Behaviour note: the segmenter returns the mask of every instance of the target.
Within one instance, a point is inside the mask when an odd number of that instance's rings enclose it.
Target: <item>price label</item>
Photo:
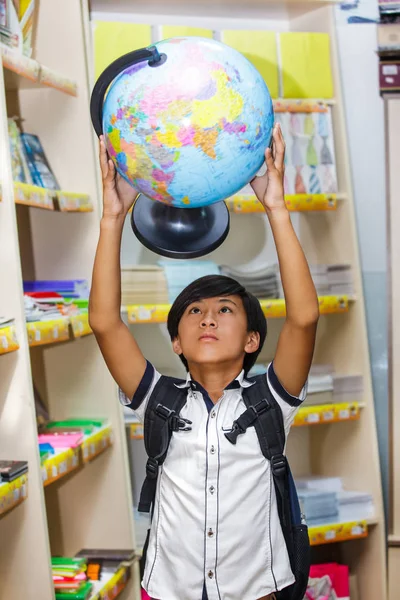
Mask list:
[[[6,336],[1,336],[1,342],[3,349],[8,349],[9,344]]]
[[[86,444],[83,448],[83,458],[86,459],[88,458],[89,454],[89,449],[87,445]]]
[[[44,468],[43,467],[41,471],[42,473],[42,481],[44,482],[46,481],[48,477],[47,474],[47,470]]]
[[[350,413],[349,409],[343,409],[339,411],[339,419],[341,419],[345,420],[350,418]]]
[[[364,534],[364,530],[362,526],[358,525],[356,525],[352,527],[351,531],[351,535],[357,537],[355,536],[360,536]]]
[[[20,496],[20,488],[18,488],[13,491],[13,498],[14,502],[17,502],[19,500]]]
[[[326,421],[330,421],[334,419],[334,414],[332,410],[328,411],[323,412],[323,420]]]
[[[94,443],[91,443],[90,446],[90,451],[91,455],[94,455],[96,452],[96,447]]]
[[[101,440],[101,445],[103,449],[106,447],[107,443],[107,441],[105,437],[104,436]]]
[[[23,484],[20,489],[21,489],[21,495],[24,499],[27,495],[27,488],[26,484]]]
[[[320,420],[320,415],[317,413],[310,413],[307,417],[307,421],[310,423],[318,423]]]
[[[52,476],[53,478],[58,476],[58,472],[57,467],[56,465],[53,465],[51,469],[52,473]]]
[[[62,461],[59,466],[59,471],[60,475],[65,474],[67,470],[67,465],[66,461]]]
[[[330,541],[336,538],[336,531],[334,530],[329,530],[325,532],[325,539],[328,541]]]
[[[74,469],[78,464],[78,457],[75,453],[72,458],[72,465]]]
[[[59,335],[59,333],[58,326],[54,326],[53,331],[53,339],[58,339]]]
[[[36,342],[39,342],[41,339],[41,333],[39,329],[35,329],[35,331],[34,338]]]

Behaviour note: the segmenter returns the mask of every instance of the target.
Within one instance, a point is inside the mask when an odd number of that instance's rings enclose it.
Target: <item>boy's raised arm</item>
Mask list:
[[[138,193],[116,173],[112,161],[108,160],[104,140],[100,139],[100,162],[103,184],[103,214],[100,227],[100,234],[94,264],[89,304],[89,322],[111,375],[128,398],[132,398],[145,372],[146,361],[132,334],[121,318],[121,286],[120,255],[122,232],[126,216]]]
[[[313,356],[319,312],[319,307],[317,295],[305,256],[291,222],[290,215],[285,205],[283,183],[285,146],[280,126],[276,125],[273,132],[274,150],[274,157],[269,148],[266,152],[267,173],[261,177],[256,177],[252,182],[253,190],[266,210],[276,246],[286,306],[286,319],[280,335],[274,360],[274,370],[283,387],[293,396],[298,396],[306,382]]]

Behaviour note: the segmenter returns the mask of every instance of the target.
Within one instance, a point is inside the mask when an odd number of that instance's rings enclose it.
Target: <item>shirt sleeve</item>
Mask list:
[[[308,382],[306,382],[298,397],[292,395],[283,387],[276,374],[274,369],[273,362],[271,362],[267,370],[267,383],[274,397],[280,406],[284,419],[284,423],[286,435],[288,434],[296,413],[298,409],[304,401],[306,399]]]
[[[132,399],[128,398],[120,388],[119,391],[119,399],[121,404],[133,410],[139,419],[143,422],[148,401],[154,388],[161,376],[161,375],[148,360],[146,363],[146,369],[141,381]]]

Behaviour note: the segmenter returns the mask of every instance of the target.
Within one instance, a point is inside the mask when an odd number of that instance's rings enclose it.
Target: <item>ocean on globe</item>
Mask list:
[[[245,57],[237,51],[217,41],[195,37],[185,38],[173,38],[154,44],[160,53],[166,55],[166,61],[158,66],[151,66],[144,61],[127,68],[118,75],[110,86],[103,107],[103,130],[108,152],[118,171],[137,190],[151,199],[177,207],[195,208],[221,201],[238,192],[257,174],[263,163],[265,150],[270,142],[274,119],[272,102],[267,86],[259,73]]]

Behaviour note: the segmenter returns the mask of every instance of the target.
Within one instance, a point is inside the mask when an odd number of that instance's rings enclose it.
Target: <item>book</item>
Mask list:
[[[31,174],[32,182],[36,185],[43,188],[54,190],[59,190],[60,186],[52,170],[48,161],[42,145],[38,136],[33,134],[23,133],[22,132],[21,137],[29,169]]]
[[[25,461],[0,460],[0,473],[1,481],[5,482],[9,482],[13,481],[28,471],[28,463]]]

